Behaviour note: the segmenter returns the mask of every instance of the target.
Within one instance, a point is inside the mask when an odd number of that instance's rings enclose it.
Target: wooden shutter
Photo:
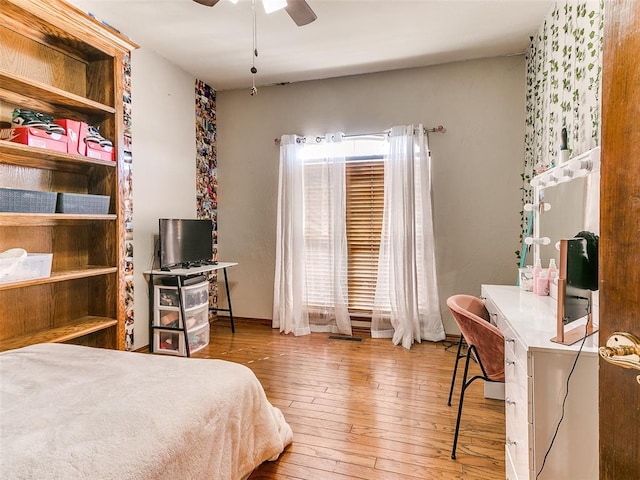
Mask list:
[[[348,250],[348,272],[349,308],[350,312],[356,315],[361,314],[367,317],[372,313],[376,284],[379,248],[382,224],[384,193],[384,167],[383,158],[373,160],[348,162],[346,166],[346,223]]]

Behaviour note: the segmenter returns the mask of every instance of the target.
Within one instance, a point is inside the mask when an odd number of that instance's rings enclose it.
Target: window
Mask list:
[[[339,143],[340,155],[344,157],[345,193],[345,206],[344,215],[346,224],[348,275],[348,304],[350,314],[355,317],[371,317],[376,287],[377,270],[384,201],[384,152],[386,148],[385,136],[375,137],[358,137],[344,140]],[[329,205],[327,192],[320,186],[329,184],[337,187],[334,182],[326,181],[327,169],[321,167],[328,148],[325,144],[315,144],[304,147],[302,154],[305,160],[305,223],[304,234],[308,255],[306,260],[308,266],[307,283],[309,307],[321,311],[323,305],[333,305],[328,286],[330,281],[325,269],[318,266],[330,265],[331,259],[329,243],[333,240],[329,215],[336,211]]]

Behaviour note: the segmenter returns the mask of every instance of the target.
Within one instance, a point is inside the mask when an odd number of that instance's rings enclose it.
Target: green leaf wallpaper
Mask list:
[[[534,174],[556,164],[560,142],[560,133],[563,128],[567,128],[569,149],[571,157],[599,146],[600,140],[602,50],[604,27],[604,0],[578,1],[570,0],[563,2],[557,2],[552,6],[526,52],[526,107],[525,118],[526,124],[522,195],[522,204],[532,203],[532,190],[529,183]],[[521,241],[527,228],[528,216],[521,211]]]

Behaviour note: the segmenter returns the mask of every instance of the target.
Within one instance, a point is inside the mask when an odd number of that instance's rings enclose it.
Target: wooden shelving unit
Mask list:
[[[31,253],[53,253],[51,277],[0,284],[0,351],[43,342],[69,342],[108,348],[124,349],[124,225],[121,193],[123,132],[122,93],[122,66],[124,54],[138,46],[62,0],[0,0],[0,91],[0,121],[11,121],[11,113],[16,107],[28,108],[62,118],[80,120],[99,127],[102,135],[113,141],[116,161],[99,160],[75,154],[62,153],[0,140],[0,187],[34,190],[105,195],[110,197],[109,214],[101,215],[41,214],[33,213],[0,213],[0,251],[16,247],[24,248]]]
[[[118,217],[114,214],[97,215],[83,214],[50,214],[26,213],[22,214],[0,213],[0,226],[51,226],[74,225],[83,224],[90,220],[93,221],[114,221]]]
[[[18,166],[73,172],[87,172],[96,166],[100,166],[110,169],[116,169],[116,163],[112,161],[96,159],[89,157],[36,148],[8,141],[0,140],[0,163],[11,164]]]
[[[51,328],[44,329],[27,334],[0,341],[0,351],[19,348],[37,343],[58,343],[72,341],[91,334],[115,327],[117,324],[117,320],[112,318],[90,317],[85,317],[76,320],[72,323]]]
[[[106,115],[115,113],[115,108],[88,99],[81,96],[69,93],[57,88],[37,82],[0,70],[0,99],[22,105],[26,105],[35,100],[48,103],[55,109],[55,107],[60,107],[64,109],[73,109],[74,112],[80,112],[91,115]]]

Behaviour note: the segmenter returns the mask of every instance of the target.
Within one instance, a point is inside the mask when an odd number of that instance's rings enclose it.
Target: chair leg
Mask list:
[[[451,456],[452,459],[456,460],[456,450],[458,438],[464,398],[465,391],[467,387],[467,380],[469,365],[471,349],[468,347],[466,356],[462,387],[460,397],[454,439]]]
[[[463,342],[464,342],[462,334],[459,340],[454,369],[451,384],[448,400],[448,406],[451,406],[452,395],[453,395],[455,381],[457,373],[458,364],[460,359],[466,356],[460,354]]]

